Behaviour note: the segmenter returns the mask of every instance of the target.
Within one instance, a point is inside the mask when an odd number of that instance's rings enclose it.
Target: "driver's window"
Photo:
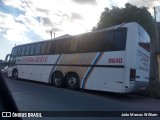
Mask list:
[[[9,62],[9,66],[14,66],[16,61],[15,57],[16,56],[10,55]]]

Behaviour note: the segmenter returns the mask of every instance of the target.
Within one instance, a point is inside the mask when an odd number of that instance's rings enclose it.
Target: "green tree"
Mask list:
[[[133,22],[137,22],[139,24],[149,33],[150,37],[154,38],[152,37],[156,36],[154,34],[154,21],[153,17],[152,17],[150,12],[149,12],[147,7],[139,7],[139,8],[135,6],[130,4],[131,3],[126,3],[125,6],[125,8],[112,7],[112,9],[106,8],[105,8],[104,12],[102,12],[100,19],[100,20],[97,25],[97,26],[92,29],[95,30],[102,29],[104,28],[115,25],[123,23]]]

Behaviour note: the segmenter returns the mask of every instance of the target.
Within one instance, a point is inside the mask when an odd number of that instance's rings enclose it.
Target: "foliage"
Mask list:
[[[158,82],[153,82],[151,83],[150,83],[149,87],[143,92],[141,92],[141,95],[148,96],[149,97],[160,98],[160,83]]]
[[[152,17],[150,12],[149,12],[147,7],[143,7],[145,6],[139,8],[130,4],[131,3],[126,3],[125,6],[125,8],[112,7],[112,8],[113,9],[105,8],[104,12],[102,12],[100,19],[100,20],[97,25],[97,27],[95,27],[94,26],[93,31],[96,30],[105,28],[111,26],[123,23],[134,22],[136,22],[142,26],[149,34],[153,39],[154,33],[154,21],[153,17]]]

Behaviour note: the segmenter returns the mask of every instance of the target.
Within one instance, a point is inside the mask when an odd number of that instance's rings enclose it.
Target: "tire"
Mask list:
[[[65,83],[63,75],[63,73],[58,71],[56,73],[55,71],[52,77],[52,84],[57,87],[63,87]]]
[[[79,89],[79,78],[77,74],[75,73],[70,73],[67,77],[67,87],[70,89],[75,90]]]
[[[13,70],[12,77],[13,79],[17,80],[18,78],[18,71],[17,70]]]

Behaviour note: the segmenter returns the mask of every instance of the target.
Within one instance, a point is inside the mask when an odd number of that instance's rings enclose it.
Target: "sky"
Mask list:
[[[55,34],[55,38],[65,34],[74,35],[83,33],[91,31],[94,26],[96,26],[100,18],[101,13],[103,12],[105,7],[111,8],[112,6],[116,6],[121,8],[124,7],[125,3],[130,3],[139,7],[143,6],[148,7],[153,16],[153,6],[157,6],[157,20],[160,21],[160,0],[0,0],[0,59],[4,60],[6,55],[7,54],[11,53],[12,48],[16,45],[39,41],[46,40],[51,38],[50,33],[51,29]]]

